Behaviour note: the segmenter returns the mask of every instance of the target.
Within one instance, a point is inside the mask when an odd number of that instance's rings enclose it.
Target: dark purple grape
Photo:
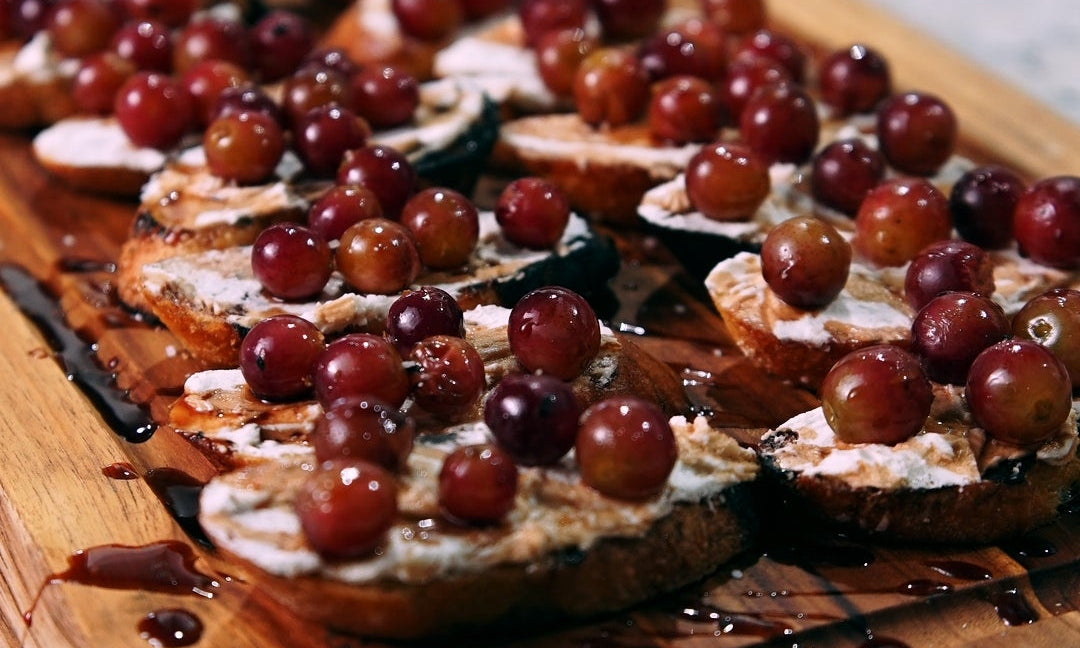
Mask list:
[[[277,315],[261,321],[254,326],[243,339],[239,352],[239,366],[248,386],[257,397],[268,400],[286,400],[300,397],[309,392],[313,384],[313,371],[316,360],[324,350],[322,333],[311,323],[294,315]]]
[[[911,92],[892,96],[881,103],[877,113],[877,132],[880,148],[887,161],[898,170],[911,175],[930,176],[936,173],[953,154],[957,138],[957,122],[951,108],[941,99],[926,93]]]
[[[528,466],[553,464],[566,454],[573,445],[577,432],[581,407],[570,385],[552,376],[528,374],[509,374],[499,382],[485,401],[484,418],[497,443],[519,463]]]
[[[989,298],[965,292],[948,292],[932,299],[917,313],[912,325],[912,352],[921,357],[929,378],[939,383],[964,384],[971,364],[980,352],[991,345],[1005,339],[1009,333],[1009,322],[1002,308]]]
[[[885,162],[880,153],[860,139],[848,139],[831,142],[814,156],[810,179],[811,193],[818,202],[851,216],[855,215],[867,193],[881,182],[885,173]]]
[[[819,392],[826,421],[840,440],[849,443],[878,443],[891,445],[907,440],[922,429],[929,414],[933,398],[932,388],[918,359],[897,346],[881,344],[857,350],[846,355],[831,368],[822,382]]]
[[[414,290],[408,291],[396,299],[388,311],[386,330],[387,337],[403,355],[408,353],[414,345],[425,338],[437,335],[449,335],[463,338],[465,334],[462,309],[452,295],[440,288],[432,286],[424,286]]]
[[[984,250],[968,242],[952,239],[948,239],[930,244],[916,255],[908,267],[905,280],[905,296],[908,303],[914,310],[918,310],[935,297],[943,293],[953,291],[970,292],[987,298],[994,292],[993,261]]]
[[[1008,247],[1012,241],[1012,223],[1015,206],[1025,189],[1025,184],[1013,171],[997,166],[984,166],[965,172],[951,189],[949,205],[956,229],[962,238],[985,249],[995,250]]]
[[[1020,446],[1038,445],[1050,438],[1061,429],[1072,407],[1072,386],[1067,369],[1048,349],[1034,342],[1026,340],[1005,340],[985,349],[971,365],[965,391],[967,402],[976,421],[992,437],[1003,442]]]

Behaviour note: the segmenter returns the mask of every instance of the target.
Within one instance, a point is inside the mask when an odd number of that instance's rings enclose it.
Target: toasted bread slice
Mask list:
[[[879,444],[846,444],[837,440],[819,408],[795,417],[762,438],[761,456],[792,509],[850,528],[891,539],[927,543],[985,543],[1020,534],[1052,521],[1080,483],[1077,431],[1078,402],[1057,435],[1037,449],[1023,450],[992,440],[972,420],[962,398],[962,388],[938,386],[928,423],[918,435],[894,446]]]
[[[76,109],[71,93],[71,84],[78,67],[78,61],[71,59],[62,59],[55,51],[47,34],[42,31],[24,45],[9,41],[0,44],[0,105],[5,106],[0,112],[0,128],[7,129],[33,128],[49,124],[75,113]]]
[[[308,302],[284,302],[265,296],[250,267],[250,246],[174,256],[141,267],[142,282],[136,286],[141,292],[141,300],[193,353],[215,366],[234,366],[240,341],[247,329],[266,316],[287,312],[309,319],[327,333],[379,329],[395,296],[351,293],[338,274],[333,276],[319,299]],[[580,217],[572,218],[559,245],[551,251],[530,251],[512,245],[503,238],[492,212],[481,212],[480,240],[467,267],[457,272],[422,274],[416,285],[437,285],[449,291],[466,308],[481,304],[512,304],[527,291],[548,284],[564,285],[587,295],[602,289],[607,279],[616,271],[618,260],[610,241],[594,233]]]

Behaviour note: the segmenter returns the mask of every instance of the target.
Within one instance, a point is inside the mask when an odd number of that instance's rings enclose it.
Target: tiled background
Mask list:
[[[1080,2],[1075,0],[893,0],[867,0],[893,12],[985,66],[1080,124]]]

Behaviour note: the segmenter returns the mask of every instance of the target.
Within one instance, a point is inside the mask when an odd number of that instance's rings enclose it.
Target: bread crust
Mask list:
[[[699,580],[750,546],[757,529],[751,501],[754,484],[741,483],[728,488],[715,497],[695,504],[680,504],[639,538],[602,538],[586,552],[550,556],[542,562],[503,565],[477,573],[459,575],[418,584],[386,582],[362,586],[314,577],[283,578],[270,574],[223,550],[224,554],[250,568],[248,575],[262,590],[305,618],[343,632],[397,639],[443,636],[483,628],[486,634],[496,628],[536,627],[553,620],[588,617],[615,611]]]

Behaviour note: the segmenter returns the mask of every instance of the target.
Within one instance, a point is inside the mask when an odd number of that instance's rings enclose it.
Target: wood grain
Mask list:
[[[200,646],[373,646],[310,627],[246,584],[245,574],[188,538],[144,480],[106,479],[101,469],[117,461],[128,461],[140,475],[166,465],[202,479],[215,469],[181,438],[162,429],[144,444],[125,443],[107,427],[89,401],[69,382],[46,342],[5,296],[0,295],[0,374],[8,377],[0,394],[0,430],[8,457],[0,476],[0,645],[59,648],[149,645],[137,632],[138,621],[151,610],[177,606],[198,615],[206,627]],[[1049,648],[1080,643],[1080,515],[1072,514],[1027,541],[1056,548],[1054,554],[1021,556],[1014,546],[952,549],[888,547],[827,535],[824,547],[799,542],[795,528],[768,528],[763,546],[685,592],[615,617],[508,642],[520,647],[593,646],[759,647],[792,646],[866,647],[868,634],[909,646]],[[98,358],[117,369],[119,387],[160,417],[184,378],[199,363],[172,354],[170,334],[131,319],[110,300],[109,271],[61,272],[64,259],[110,262],[126,232],[133,205],[73,193],[43,173],[31,159],[25,136],[0,135],[0,260],[22,266],[60,295],[59,302],[73,328],[98,342]],[[881,48],[891,59],[898,86],[927,89],[947,98],[959,114],[967,148],[988,159],[1010,164],[1031,178],[1058,173],[1080,173],[1080,130],[1003,82],[885,14],[853,0],[769,0],[776,21],[825,48],[862,40]],[[753,428],[781,420],[813,403],[811,396],[762,377],[736,355],[701,291],[667,259],[635,258],[615,280],[634,287],[635,299],[623,301],[615,319],[648,332],[641,345],[683,372],[693,384],[694,398],[726,425]],[[50,574],[64,570],[73,551],[105,545],[144,545],[168,540],[184,541],[197,551],[197,567],[219,580],[212,599],[65,583],[43,586]],[[996,602],[1012,589],[1036,620],[1010,627]],[[979,567],[992,575],[988,580],[945,575],[930,566],[941,559]],[[619,235],[623,255],[629,258],[643,247],[633,236]],[[930,583],[943,588],[936,597],[913,591]],[[844,562],[865,555],[867,564]],[[22,616],[33,608],[32,626]]]

